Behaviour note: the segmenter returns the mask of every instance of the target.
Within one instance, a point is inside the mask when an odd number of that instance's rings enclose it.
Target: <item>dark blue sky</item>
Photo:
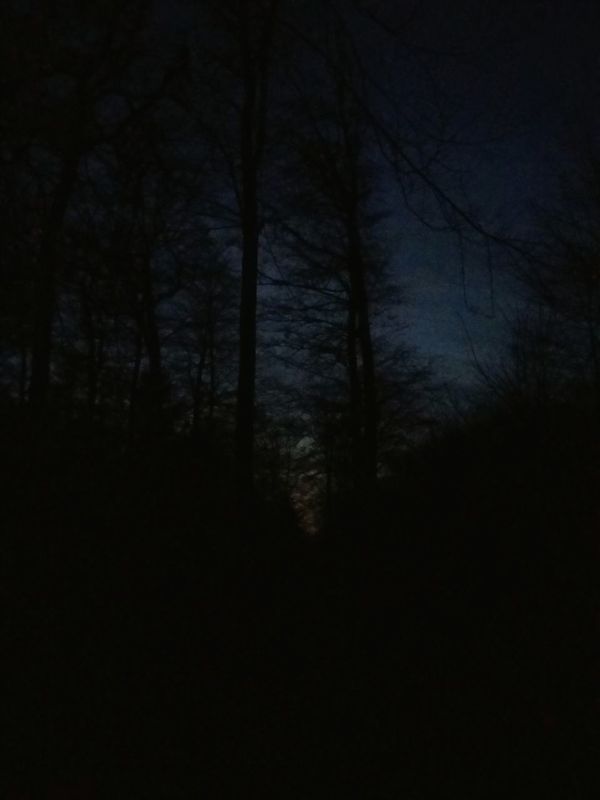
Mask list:
[[[450,155],[450,162],[463,172],[467,202],[475,204],[490,228],[517,234],[530,233],[532,204],[552,202],[558,177],[568,163],[568,144],[592,130],[600,103],[600,60],[597,33],[600,29],[600,3],[595,0],[465,0],[424,0],[409,4],[397,1],[399,19],[408,6],[417,10],[407,42],[426,53],[441,53],[438,77],[458,121],[458,127],[465,138],[484,139],[483,146],[467,146]],[[501,254],[495,257],[494,282],[494,314],[491,307],[489,272],[482,251],[467,253],[464,282],[455,239],[433,235],[401,210],[401,202],[391,204],[397,206],[388,223],[393,255],[393,274],[406,289],[407,302],[398,312],[399,321],[408,324],[408,337],[424,355],[434,358],[439,376],[470,382],[471,358],[465,329],[482,359],[498,358],[507,339],[507,321],[522,301],[511,277],[503,267]],[[407,58],[397,73],[399,93],[418,94],[418,85]],[[163,29],[187,18],[170,3],[160,4]],[[365,50],[376,60],[377,51],[358,29]]]
[[[492,139],[496,124],[502,140],[483,147],[465,148],[461,157],[470,196],[491,222],[519,234],[531,233],[531,209],[534,204],[551,204],[556,194],[558,176],[567,169],[573,146],[588,136],[593,139],[600,99],[600,51],[597,38],[600,27],[600,3],[587,0],[568,2],[464,2],[452,4],[430,3],[429,13],[444,17],[447,47],[464,47],[472,53],[447,75],[447,87],[459,98],[465,118],[470,114],[487,123]],[[460,259],[451,241],[441,236],[438,240],[406,221],[398,228],[394,271],[409,290],[410,305],[401,312],[410,325],[410,337],[423,353],[435,357],[439,374],[468,382],[471,362],[465,326],[482,359],[497,359],[506,340],[507,321],[522,300],[499,257],[495,269],[495,314],[491,316],[489,275],[483,255],[471,254],[467,261],[466,284],[469,306],[465,304]]]

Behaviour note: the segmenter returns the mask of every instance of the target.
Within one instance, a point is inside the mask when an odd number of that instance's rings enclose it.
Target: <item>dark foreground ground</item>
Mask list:
[[[468,479],[487,469],[480,453],[475,462],[463,455],[459,474],[443,467],[424,476],[415,463],[410,480],[385,486],[368,518],[352,517],[320,540],[306,541],[283,530],[250,553],[230,542],[209,502],[183,517],[172,497],[163,503],[159,482],[147,475],[122,509],[114,487],[85,483],[80,474],[58,479],[47,471],[32,496],[21,479],[5,502],[9,525],[3,605],[10,611],[2,646],[10,680],[4,700],[2,798],[128,799],[270,796],[294,800],[321,798],[590,798],[598,797],[600,764],[596,523],[591,508],[578,503],[581,520],[561,500],[510,498],[497,485],[475,500]],[[546,474],[532,479],[532,464],[526,464],[528,498],[549,480]]]

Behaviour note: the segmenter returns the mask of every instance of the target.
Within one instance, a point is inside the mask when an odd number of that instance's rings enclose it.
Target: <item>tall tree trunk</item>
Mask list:
[[[162,373],[162,359],[160,339],[156,317],[156,303],[155,299],[151,265],[149,259],[145,259],[143,266],[143,307],[142,311],[143,327],[143,335],[148,357],[148,368],[153,380],[160,380]]]
[[[162,432],[164,409],[164,378],[162,370],[162,358],[160,337],[156,315],[156,302],[155,298],[152,271],[152,266],[148,257],[144,257],[143,268],[143,284],[141,317],[142,325],[142,333],[148,359],[149,422],[152,434]]]
[[[196,367],[193,385],[193,400],[192,423],[192,428],[195,433],[199,432],[200,424],[201,398],[205,356],[204,347],[203,345]]]
[[[98,351],[95,326],[92,309],[85,288],[81,286],[80,299],[82,322],[82,331],[85,337],[87,346],[87,396],[88,416],[89,422],[93,424],[94,420],[98,388]]]
[[[255,421],[256,329],[259,241],[260,232],[258,179],[264,148],[267,111],[267,91],[270,51],[279,0],[272,0],[263,22],[259,37],[253,37],[251,11],[255,4],[250,0],[242,0],[240,7],[240,39],[244,80],[240,127],[242,260],[242,270],[239,327],[239,364],[235,436],[238,498],[242,519],[251,519],[254,509],[254,433]]]
[[[350,401],[350,426],[352,475],[355,490],[359,491],[363,487],[361,478],[363,467],[363,443],[362,408],[363,404],[358,361],[357,334],[357,323],[356,302],[353,290],[351,286],[349,301],[347,328],[347,367]]]
[[[256,184],[256,177],[251,166],[246,164],[243,183],[244,189],[242,278],[240,308],[239,339],[239,368],[237,398],[236,439],[236,448],[238,488],[242,496],[252,492],[254,476],[253,465],[254,453],[255,391],[256,359],[256,317],[258,262],[258,245],[259,241]]]
[[[326,443],[325,448],[325,526],[328,531],[333,523],[333,487],[334,465],[334,456],[335,452],[334,437],[332,436],[330,441]]]
[[[368,295],[366,285],[365,265],[362,253],[362,239],[355,214],[348,226],[349,246],[349,264],[352,289],[352,299],[357,321],[357,337],[361,363],[362,424],[363,428],[362,467],[362,474],[367,487],[372,488],[377,478],[378,448],[378,412],[375,367],[369,313]]]
[[[29,354],[27,345],[24,340],[24,336],[21,342],[20,351],[19,387],[19,405],[21,409],[25,408],[27,403],[28,364],[28,360]]]
[[[212,310],[212,301],[209,312],[208,329],[207,333],[208,337],[209,376],[209,395],[208,416],[209,422],[213,422],[216,402],[216,378],[215,345],[215,325],[214,316]]]
[[[129,405],[128,432],[130,445],[133,441],[137,431],[137,416],[138,398],[139,382],[143,352],[143,340],[141,332],[138,330],[136,337],[134,362],[130,388]]]
[[[57,274],[60,266],[58,249],[65,216],[77,176],[79,164],[79,155],[74,155],[64,160],[58,183],[43,234],[37,264],[34,301],[34,322],[31,358],[31,373],[29,389],[29,402],[35,420],[39,422],[43,417],[46,409],[50,384],[52,345],[52,331],[56,306],[56,292]]]

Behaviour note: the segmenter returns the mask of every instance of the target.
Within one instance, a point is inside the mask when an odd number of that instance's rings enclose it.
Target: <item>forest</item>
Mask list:
[[[0,795],[8,800],[138,800],[271,796],[284,800],[472,798],[592,800],[600,788],[600,144],[597,111],[600,59],[583,34],[599,16],[592,4],[528,3],[365,0],[5,0],[0,10],[0,535],[5,685]],[[435,324],[430,257],[457,289],[438,300],[459,328],[463,354]],[[556,125],[550,178],[532,178],[547,119]],[[536,121],[534,95],[538,84],[564,98],[569,114],[556,107]],[[591,89],[561,80],[581,52]],[[563,40],[561,73],[551,41]]]

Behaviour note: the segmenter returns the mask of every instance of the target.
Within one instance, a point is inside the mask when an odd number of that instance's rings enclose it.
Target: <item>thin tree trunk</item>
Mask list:
[[[192,428],[194,432],[198,432],[200,425],[200,416],[201,394],[205,357],[204,347],[196,366],[196,370],[193,387],[193,400],[192,423]]]
[[[135,438],[137,423],[137,403],[141,366],[143,355],[143,341],[141,332],[138,330],[136,337],[136,345],[133,369],[130,391],[129,406],[129,416],[128,425],[129,440],[131,444]]]
[[[208,342],[209,370],[209,399],[208,416],[209,422],[213,422],[216,402],[216,374],[215,351],[215,336],[213,315],[211,309],[209,317]]]
[[[252,64],[246,64],[245,94],[241,125],[242,187],[242,234],[243,240],[239,335],[239,366],[237,404],[236,435],[237,476],[240,499],[249,497],[253,490],[254,410],[255,400],[256,346],[256,317],[259,237],[257,176],[258,165],[254,148],[257,95],[257,78]]]
[[[325,526],[328,531],[333,523],[333,484],[334,462],[334,445],[332,436],[331,441],[325,445]]]
[[[375,368],[367,299],[365,294],[360,303],[358,333],[361,350],[363,373],[364,413],[364,442],[365,476],[369,486],[373,486],[377,477],[378,453],[378,411]]]
[[[362,461],[363,448],[362,443],[362,397],[358,361],[356,314],[354,293],[351,288],[349,303],[347,330],[347,369],[350,399],[350,425],[352,473],[354,483],[357,490],[361,489]]]
[[[64,161],[59,181],[43,234],[38,258],[34,302],[34,325],[31,358],[31,374],[29,390],[29,402],[35,419],[39,421],[44,415],[47,405],[50,382],[52,347],[52,331],[56,307],[56,286],[59,263],[58,247],[65,216],[78,172],[79,156],[74,155]]]
[[[88,415],[89,419],[93,424],[97,397],[98,383],[98,357],[93,314],[84,288],[82,286],[80,298],[80,302],[82,311],[82,328],[87,341],[87,397]]]
[[[143,306],[141,315],[142,325],[142,333],[148,359],[149,399],[150,423],[153,434],[162,431],[164,405],[164,388],[162,368],[162,358],[160,336],[156,316],[156,306],[151,263],[146,257],[143,264]]]
[[[28,349],[25,343],[22,341],[20,351],[19,389],[19,405],[21,409],[25,408],[27,401],[28,368]]]
[[[96,343],[94,339],[90,339],[88,345],[88,383],[87,400],[89,421],[93,424],[95,420],[95,414],[98,390],[98,360]]]
[[[244,78],[240,125],[241,190],[242,268],[239,327],[239,364],[236,418],[236,456],[238,500],[242,519],[251,519],[254,509],[254,454],[257,292],[260,225],[258,180],[266,132],[268,70],[273,31],[278,5],[277,0],[273,0],[266,15],[262,32],[253,47],[251,25],[251,0],[243,0],[240,6],[240,38]]]
[[[375,368],[373,348],[370,324],[364,260],[362,254],[362,243],[357,221],[354,214],[348,230],[350,249],[350,270],[353,300],[357,322],[357,336],[361,358],[363,435],[363,475],[367,486],[372,488],[377,478],[378,450],[378,411]]]
[[[160,339],[156,317],[156,304],[155,300],[151,266],[148,259],[145,259],[143,267],[144,271],[143,286],[143,307],[142,311],[143,327],[143,335],[148,357],[148,366],[150,374],[155,381],[160,380],[162,373],[162,359]]]

